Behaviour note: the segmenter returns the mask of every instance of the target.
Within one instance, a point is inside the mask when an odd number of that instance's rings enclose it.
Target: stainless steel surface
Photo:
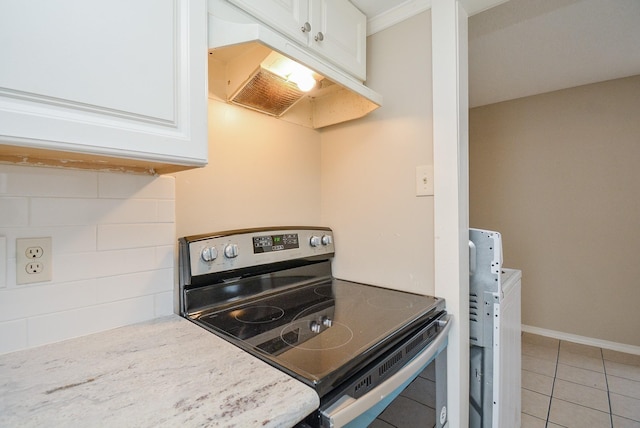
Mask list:
[[[272,263],[281,262],[293,258],[329,257],[333,255],[334,249],[331,229],[325,228],[291,227],[292,228],[232,230],[218,233],[214,236],[205,235],[186,237],[190,243],[183,249],[189,253],[183,255],[189,260],[190,272],[184,272],[184,278],[187,284],[191,277],[197,277],[213,273]],[[299,248],[286,253],[276,251],[257,254],[250,251],[241,252],[239,248],[253,248],[252,238],[260,233],[266,237],[275,235],[298,234],[299,240]],[[227,257],[219,257],[207,262],[200,255],[207,248],[216,248],[224,251]],[[321,244],[321,234],[330,237],[327,244]],[[312,236],[317,238],[317,245],[311,245]],[[236,245],[234,250],[227,250],[230,245]]]
[[[444,299],[336,279],[331,274],[331,259],[335,250],[332,229],[316,227],[275,227],[237,230],[180,238],[180,308],[183,316],[314,388],[322,400],[320,410],[305,420],[312,426],[324,426],[319,412],[353,400],[362,403],[348,410],[339,410],[338,422],[359,412],[363,403],[372,403],[376,395],[370,393],[380,387],[397,389],[397,384],[419,374],[418,366],[425,364],[437,354],[446,360],[447,323],[442,321],[446,315]],[[440,381],[438,402],[446,403],[446,381]],[[446,420],[446,408],[442,403],[442,411]],[[396,380],[384,386],[391,378]]]
[[[419,337],[418,330],[429,327],[423,340],[428,341],[441,330],[436,322],[444,312],[444,300],[426,296],[414,295],[368,285],[333,279],[318,281],[304,274],[309,267],[286,269],[286,275],[275,280],[268,275],[188,290],[186,296],[189,301],[187,317],[206,328],[226,338],[249,352],[255,353],[258,347],[257,356],[281,368],[314,388],[322,396],[332,390],[355,370],[374,361],[377,357],[409,341],[412,336]],[[260,292],[244,300],[231,299],[219,307],[207,304],[207,298],[200,299],[197,292],[209,297],[218,290],[220,297],[236,291],[244,296],[244,288]],[[259,318],[271,323],[240,324],[233,318],[243,317],[256,307],[263,308]],[[257,287],[252,281],[275,283],[274,287]],[[264,308],[282,308],[278,313]],[[328,266],[326,261],[313,266]],[[323,319],[330,319],[329,326],[325,325]],[[195,304],[193,300],[202,301],[202,305]]]
[[[409,361],[396,373],[378,386],[361,397],[356,399],[347,394],[331,406],[321,411],[324,427],[340,427],[349,423],[374,407],[382,400],[388,397],[395,399],[394,392],[411,382],[426,366],[445,350],[451,316],[447,315],[444,320],[437,321],[442,330],[435,340]],[[445,388],[444,393],[436,394],[438,398],[446,397],[446,353],[445,358],[440,362],[440,366],[436,368],[437,385]],[[443,427],[447,420],[446,399],[445,402],[436,402],[437,419],[436,428]]]

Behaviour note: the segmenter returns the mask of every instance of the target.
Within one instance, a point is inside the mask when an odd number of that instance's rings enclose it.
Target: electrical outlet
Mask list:
[[[52,237],[44,237],[42,238],[20,238],[16,239],[16,284],[27,284],[40,282],[51,281],[52,277]]]
[[[44,268],[42,263],[35,262],[31,262],[26,265],[26,272],[29,274],[37,274],[42,273]]]
[[[25,253],[27,257],[33,259],[37,258],[41,258],[43,255],[43,248],[39,246],[36,246],[32,247],[28,247]]]

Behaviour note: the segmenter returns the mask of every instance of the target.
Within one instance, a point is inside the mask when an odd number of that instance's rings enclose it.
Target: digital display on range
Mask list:
[[[285,250],[299,248],[299,241],[297,232],[292,234],[288,234],[270,235],[253,237],[254,253],[261,253]]]

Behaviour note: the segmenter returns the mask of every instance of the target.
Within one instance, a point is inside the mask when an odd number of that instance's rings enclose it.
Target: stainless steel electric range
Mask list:
[[[179,238],[180,300],[181,315],[314,388],[320,397],[321,407],[302,423],[311,426],[366,426],[433,360],[436,364],[436,427],[446,424],[446,353],[448,320],[443,299],[397,291],[333,278],[331,268],[334,246],[333,233],[329,228],[306,227],[280,227],[236,230]]]

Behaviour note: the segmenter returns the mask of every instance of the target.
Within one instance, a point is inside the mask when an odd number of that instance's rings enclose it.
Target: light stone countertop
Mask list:
[[[176,315],[95,334],[0,356],[0,427],[80,426],[103,427],[150,427],[169,426],[192,427],[284,427],[293,425],[318,407],[319,399],[314,390],[198,326]]]

